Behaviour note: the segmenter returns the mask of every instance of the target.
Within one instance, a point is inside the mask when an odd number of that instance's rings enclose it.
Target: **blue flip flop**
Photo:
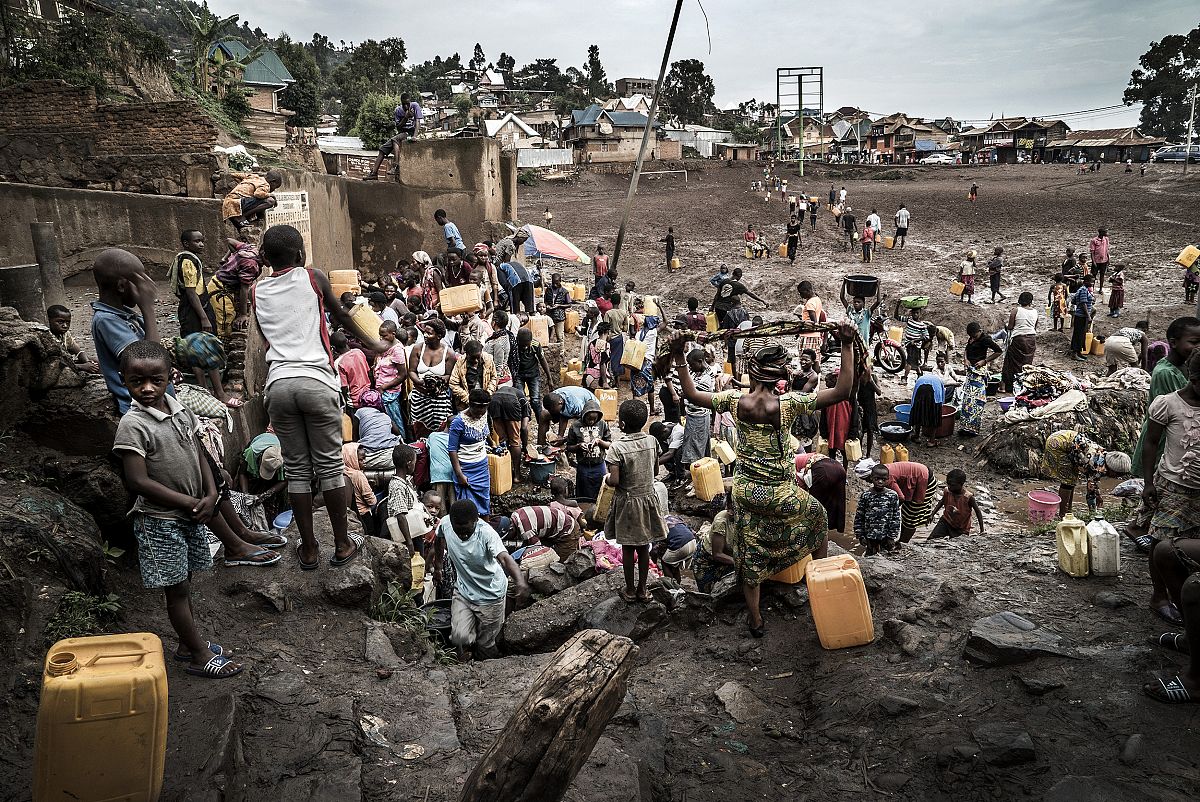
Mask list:
[[[274,551],[271,551],[265,548],[260,548],[258,551],[246,557],[232,560],[228,559],[224,561],[224,566],[250,566],[259,567],[271,565],[277,562],[281,559],[281,555]],[[270,559],[254,559],[265,555],[269,555]]]

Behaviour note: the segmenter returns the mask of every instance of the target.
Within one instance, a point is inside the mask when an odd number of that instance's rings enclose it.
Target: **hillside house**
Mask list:
[[[266,49],[255,59],[244,65],[244,70],[236,67],[230,68],[230,63],[243,63],[251,50],[240,41],[231,39],[219,42],[210,48],[206,90],[222,98],[228,87],[235,84],[239,78],[246,91],[251,112],[243,122],[254,141],[267,148],[281,151],[287,141],[286,122],[293,112],[280,106],[278,95],[295,80],[273,50]]]
[[[603,108],[607,110],[614,111],[633,112],[644,115],[649,115],[652,97],[641,94],[636,94],[628,97],[611,98],[603,103]]]
[[[540,147],[544,146],[545,141],[539,133],[514,113],[510,112],[498,119],[484,121],[484,132],[486,136],[497,139],[503,151],[517,150],[521,148]]]
[[[959,134],[964,160],[1013,164],[1024,161],[1045,159],[1046,146],[1051,142],[1064,140],[1071,129],[1062,120],[1042,120],[1023,117],[996,119],[987,125],[963,131]]]
[[[643,132],[648,120],[646,115],[633,112],[607,110],[595,103],[585,109],[572,111],[571,119],[563,129],[563,140],[575,148],[576,160],[580,163],[621,162],[632,162],[636,160]],[[680,159],[683,152],[680,142],[666,139],[662,124],[654,121],[655,136],[652,141],[648,157],[652,159]]]
[[[648,96],[654,94],[656,83],[655,79],[641,78],[620,78],[615,81],[614,88],[617,95],[622,96],[631,96],[639,94]]]

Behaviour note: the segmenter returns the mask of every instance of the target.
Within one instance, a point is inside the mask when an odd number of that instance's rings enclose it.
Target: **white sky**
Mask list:
[[[671,59],[700,58],[715,82],[717,106],[726,107],[751,98],[775,101],[775,67],[821,65],[825,70],[825,109],[854,104],[877,115],[900,111],[928,118],[946,116],[969,120],[1005,115],[1046,116],[1119,104],[1129,75],[1150,43],[1172,33],[1185,33],[1200,21],[1197,0],[986,0],[976,3],[947,0],[841,3],[752,0],[706,0],[713,49],[710,54],[703,16],[696,0],[685,1]],[[385,0],[266,0],[250,6],[242,0],[208,0],[216,14],[242,13],[243,19],[273,35],[286,30],[293,39],[306,41],[318,30],[336,43],[398,36],[406,42],[410,63],[458,51],[467,62],[477,41],[490,61],[507,51],[519,66],[540,57],[557,58],[560,68],[584,65],[588,44],[597,44],[610,82],[620,77],[656,77],[674,4],[669,0],[615,0],[583,4],[553,0],[461,1],[446,3]],[[1137,107],[1066,119],[1076,130],[1137,124]]]

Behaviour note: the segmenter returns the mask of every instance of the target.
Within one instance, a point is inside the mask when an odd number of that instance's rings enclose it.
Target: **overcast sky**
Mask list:
[[[1052,115],[1119,104],[1131,71],[1150,43],[1172,33],[1184,33],[1200,22],[1197,0],[1007,0],[974,4],[957,0],[912,0],[908,2],[794,3],[778,0],[706,0],[712,53],[697,0],[686,0],[670,59],[700,58],[715,82],[717,106],[727,107],[750,98],[775,101],[775,67],[820,65],[825,69],[825,109],[853,104],[879,115],[901,110],[913,116],[987,120],[991,116]],[[490,61],[507,51],[521,65],[540,57],[557,58],[560,68],[584,65],[588,44],[597,43],[608,77],[656,77],[674,4],[669,0],[612,0],[578,3],[550,0],[418,2],[411,0],[269,0],[252,5],[240,0],[210,0],[210,8],[221,14],[242,13],[245,20],[271,34],[286,30],[294,39],[307,40],[318,30],[337,43],[398,36],[406,42],[410,63],[458,51],[467,62],[477,41]],[[1136,108],[1067,118],[1073,128],[1101,128],[1137,124]]]

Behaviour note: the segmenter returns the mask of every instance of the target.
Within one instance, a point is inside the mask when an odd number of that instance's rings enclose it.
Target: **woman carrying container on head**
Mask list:
[[[734,557],[748,608],[748,626],[753,637],[762,637],[765,631],[759,604],[761,582],[811,555],[822,557],[828,528],[827,511],[797,481],[793,450],[788,440],[792,422],[796,417],[848,399],[855,383],[854,326],[844,322],[839,329],[842,369],[835,387],[811,394],[777,393],[777,388],[790,380],[788,351],[780,345],[768,345],[755,352],[749,364],[750,389],[729,391],[716,394],[698,391],[684,360],[685,337],[676,337],[670,345],[673,362],[684,396],[693,404],[732,414],[738,434],[732,493],[735,506],[734,521],[739,547]]]

